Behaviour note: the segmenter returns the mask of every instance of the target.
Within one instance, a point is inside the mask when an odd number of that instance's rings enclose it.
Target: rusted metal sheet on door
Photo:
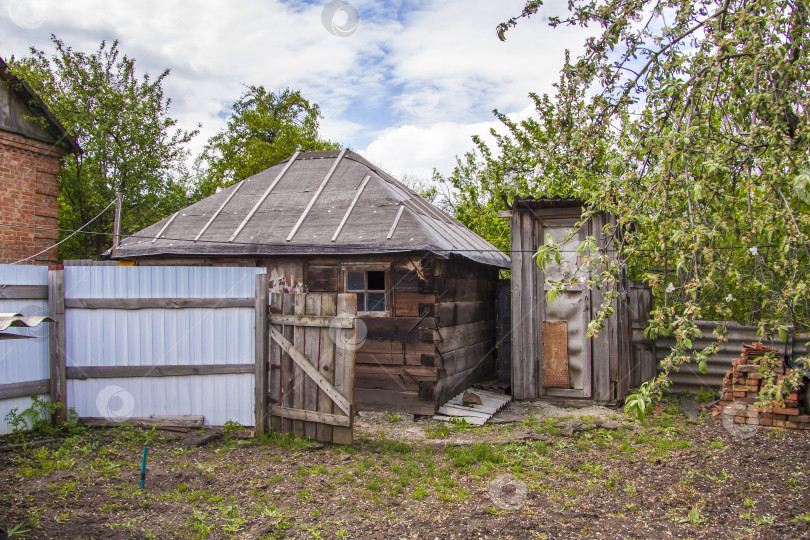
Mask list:
[[[353,386],[356,339],[356,296],[352,294],[291,294],[271,293],[270,298],[269,394],[271,426],[274,430],[306,437],[320,441],[347,444],[352,443],[353,407]]]
[[[542,330],[543,334],[542,368],[543,372],[543,388],[570,388],[568,352],[568,321],[544,321]]]

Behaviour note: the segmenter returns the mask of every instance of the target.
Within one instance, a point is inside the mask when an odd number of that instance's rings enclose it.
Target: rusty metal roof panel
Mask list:
[[[304,152],[206,198],[123,240],[117,258],[133,258],[158,255],[261,255],[366,254],[417,251],[447,256],[454,254],[482,263],[504,268],[509,268],[508,256],[355,153],[348,152]]]

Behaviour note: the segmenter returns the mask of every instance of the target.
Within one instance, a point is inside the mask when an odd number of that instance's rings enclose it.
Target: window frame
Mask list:
[[[340,269],[340,284],[341,292],[346,293],[355,293],[359,291],[348,291],[348,271],[361,271],[365,272],[372,271],[380,271],[384,272],[385,287],[384,291],[385,303],[385,310],[381,311],[367,311],[358,309],[357,314],[366,317],[390,317],[392,313],[392,307],[393,299],[391,291],[391,279],[390,264],[384,263],[343,263]],[[367,288],[364,292],[368,292]]]

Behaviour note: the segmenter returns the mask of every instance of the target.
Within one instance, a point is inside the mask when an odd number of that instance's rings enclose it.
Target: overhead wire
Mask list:
[[[78,233],[90,235],[114,236],[113,232],[85,231],[81,230],[97,218],[111,206],[115,204],[113,200],[101,213],[78,229],[68,229],[41,227],[21,224],[0,222],[0,227],[17,228],[71,233],[72,234],[55,245],[63,242]],[[161,236],[159,240],[164,240],[180,242],[204,243],[238,245],[247,245],[254,246],[267,244],[260,242],[254,242],[238,241],[224,242],[220,240],[199,240]],[[327,250],[346,249],[369,250],[370,246],[346,246],[334,247],[317,244],[292,244],[296,247],[305,248],[319,248]],[[505,252],[499,249],[479,249],[471,248],[467,249],[453,248],[437,249],[437,251],[452,253]],[[754,247],[761,248],[776,248],[780,246],[766,244],[743,246],[718,246],[714,249],[729,250],[750,250]],[[129,239],[153,240],[153,236],[132,234],[125,237]],[[536,253],[537,250],[510,250],[511,253]],[[646,249],[637,249],[636,251],[644,253],[649,252],[654,254],[655,250]],[[574,249],[568,250],[557,250],[562,253],[572,253],[580,250]],[[119,233],[119,237],[125,236]]]
[[[80,232],[86,232],[81,229],[83,229],[97,219],[112,206],[116,203],[114,199],[111,203],[95,216],[79,228],[80,229],[73,230],[71,234],[60,241],[46,248],[35,254],[25,258],[15,261],[9,264],[19,264],[34,258],[56,247],[65,242]],[[58,229],[50,229],[46,228],[30,227],[36,230],[60,230]]]

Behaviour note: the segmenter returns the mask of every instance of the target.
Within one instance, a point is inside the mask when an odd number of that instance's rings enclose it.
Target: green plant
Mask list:
[[[411,497],[416,500],[420,500],[424,499],[427,494],[427,490],[426,488],[422,486],[417,486],[419,487],[415,488],[411,494]]]
[[[391,423],[395,423],[400,421],[401,419],[401,415],[397,413],[389,411],[387,414],[387,420]]]
[[[700,507],[696,505],[687,513],[686,517],[678,519],[678,523],[689,523],[694,526],[699,525],[705,521],[701,513]]]
[[[717,395],[716,392],[708,388],[701,386],[700,390],[696,396],[698,402],[703,404],[711,402],[715,400]]]
[[[729,447],[722,442],[722,441],[718,440],[714,440],[709,443],[710,447],[716,450],[724,450]]]
[[[806,512],[803,514],[801,514],[795,517],[793,521],[799,523],[810,524],[810,512]]]
[[[78,416],[72,408],[68,408],[67,421],[54,425],[50,419],[63,407],[63,403],[52,402],[35,395],[30,395],[31,403],[28,408],[21,410],[15,405],[5,416],[5,422],[12,427],[12,439],[20,442],[24,440],[26,431],[31,431],[41,435],[50,437],[82,432],[83,428],[78,425]]]
[[[19,524],[14,526],[7,530],[8,538],[12,538],[17,537],[23,538],[27,536],[26,533],[30,532],[30,529],[24,529],[23,524]]]
[[[230,433],[243,430],[246,428],[241,424],[233,420],[227,420],[223,425],[223,431],[226,437],[230,437]]]

